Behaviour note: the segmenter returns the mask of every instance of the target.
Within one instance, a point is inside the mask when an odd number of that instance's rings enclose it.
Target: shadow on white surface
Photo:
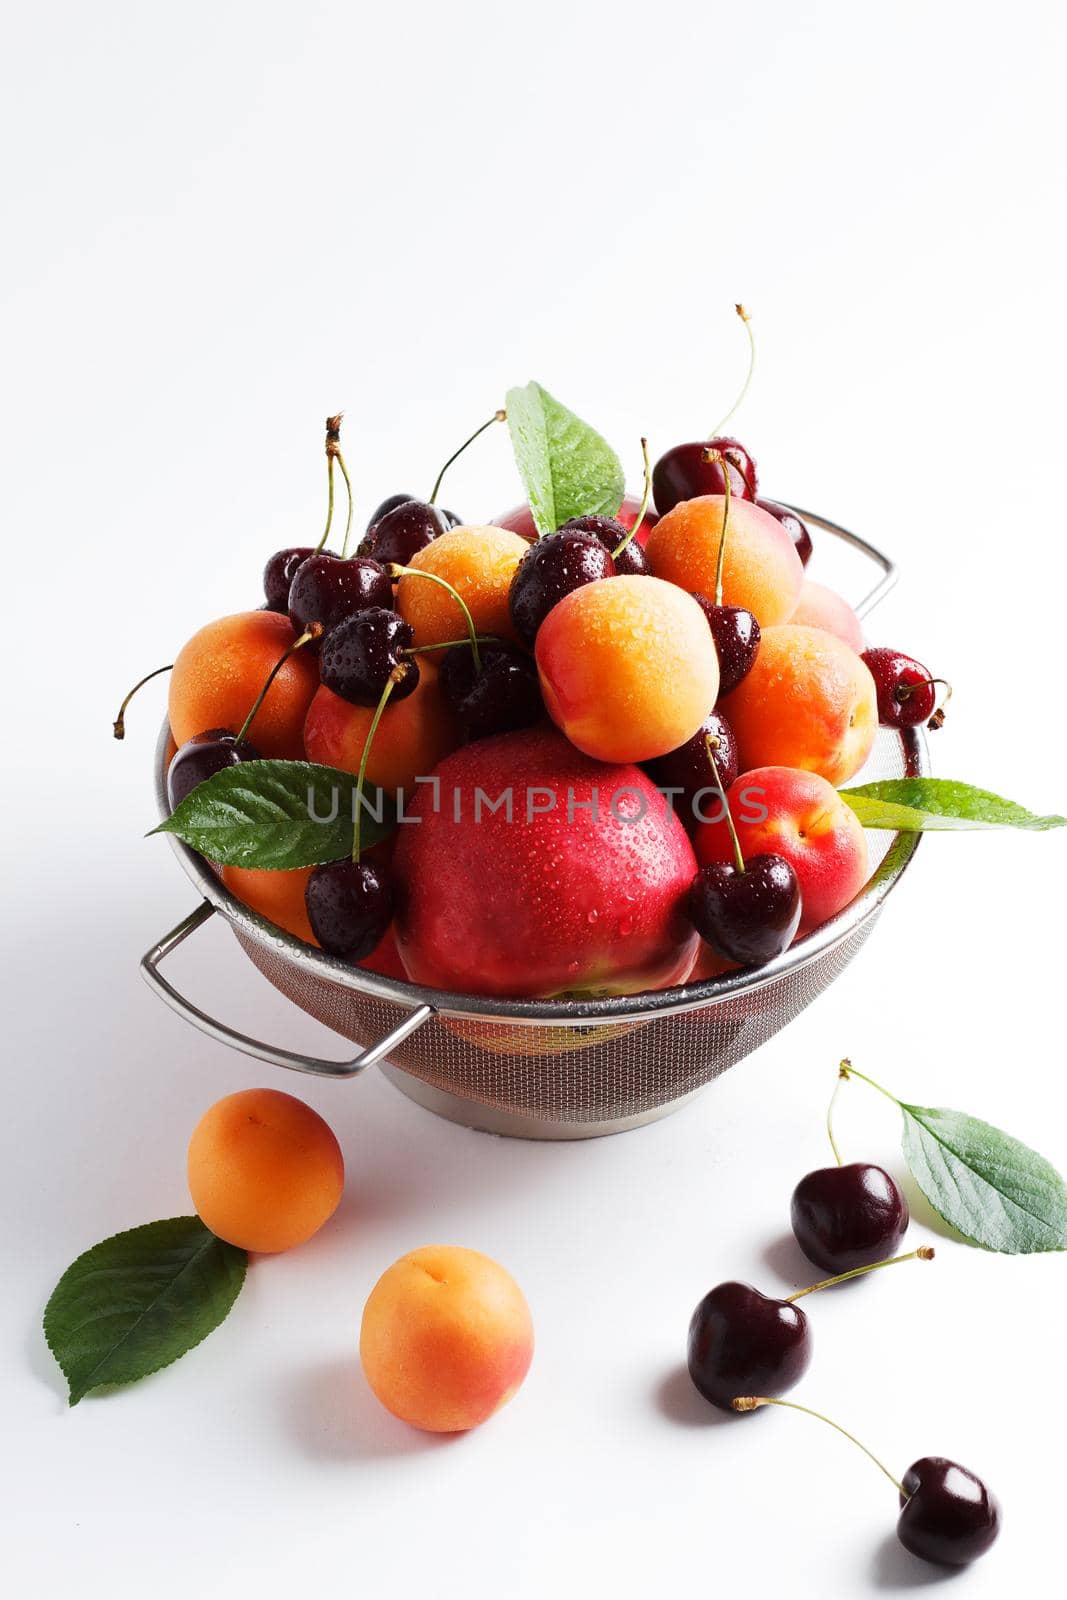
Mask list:
[[[721,1410],[704,1399],[696,1389],[684,1364],[679,1364],[663,1377],[654,1391],[654,1401],[657,1409],[664,1418],[678,1425],[694,1428],[702,1428],[725,1424],[740,1424],[743,1418]]]
[[[783,1284],[791,1288],[797,1288],[814,1281],[820,1276],[819,1269],[815,1268],[800,1248],[793,1234],[790,1230],[782,1234],[769,1243],[761,1253],[761,1261]]]
[[[960,1576],[967,1568],[938,1566],[924,1562],[904,1548],[895,1533],[891,1531],[876,1549],[871,1572],[872,1584],[876,1589],[891,1592],[908,1590],[949,1581]]]
[[[448,1447],[463,1435],[424,1433],[402,1422],[387,1412],[370,1390],[354,1353],[315,1364],[293,1374],[279,1396],[280,1413],[288,1436],[307,1458],[317,1461],[359,1461],[417,1454]]]

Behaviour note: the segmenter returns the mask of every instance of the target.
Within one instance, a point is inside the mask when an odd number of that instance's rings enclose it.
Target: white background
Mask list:
[[[463,1132],[416,1109],[378,1076],[344,1087],[289,1080],[205,1040],[158,1005],[136,976],[138,955],[192,906],[191,890],[151,826],[150,760],[165,690],[157,683],[135,705],[125,747],[109,737],[120,693],[209,618],[258,603],[259,568],[278,545],[315,542],[322,512],[321,418],[340,407],[361,510],[400,487],[425,494],[441,459],[515,384],[535,375],[620,444],[636,481],[641,432],[659,449],[712,427],[744,370],[734,299],[750,304],[761,345],[759,376],[737,428],[760,460],[766,490],[818,508],[893,549],[906,574],[873,630],[951,678],[957,690],[936,766],[1046,810],[1067,809],[1063,739],[1064,561],[1063,10],[1054,3],[581,5],[59,4],[8,14],[0,88],[4,181],[2,468],[5,594],[3,1032],[3,1548],[16,1595],[439,1594],[877,1593],[937,1580],[896,1546],[893,1492],[847,1443],[784,1411],[729,1423],[698,1401],[679,1372],[689,1311],[710,1284],[735,1275],[780,1292],[808,1275],[784,1233],[792,1184],[828,1157],[821,1116],[842,1053],[910,1099],[962,1107],[1009,1128],[1067,1168],[1062,1005],[1066,841],[1059,836],[931,838],[856,964],[800,1021],[672,1120],[599,1144],[535,1146]],[[987,1476],[1006,1506],[1002,1542],[958,1587],[983,1597],[1045,1588],[1061,1550],[1064,1260],[998,1258],[943,1240],[937,1257],[811,1304],[817,1358],[797,1397],[837,1415],[899,1471],[924,1452],[954,1455]],[[256,1263],[226,1325],[177,1368],[71,1411],[38,1325],[51,1285],[75,1254],[113,1230],[186,1210],[184,1147],[197,1117],[217,1096],[258,1081],[300,1092],[329,1118],[344,1146],[350,1179],[340,1214],[306,1249]],[[463,1242],[503,1260],[532,1302],[539,1350],[522,1394],[478,1434],[445,1441],[411,1434],[369,1396],[355,1354],[362,1300],[394,1256],[425,1241]],[[219,926],[173,963],[186,988],[239,1025],[327,1054],[338,1043],[271,992]],[[480,521],[517,498],[502,430],[457,467],[444,499]],[[894,1112],[860,1084],[848,1091],[837,1125],[846,1154],[900,1165]],[[933,1236],[920,1209],[910,1242]]]

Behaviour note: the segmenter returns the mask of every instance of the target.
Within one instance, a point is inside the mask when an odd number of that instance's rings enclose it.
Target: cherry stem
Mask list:
[[[731,407],[707,437],[711,438],[720,434],[722,429],[738,410],[746,396],[752,380],[755,364],[756,350],[750,315],[742,304],[738,303],[734,307],[745,328],[749,343],[749,364],[744,382]]]
[[[173,669],[173,664],[168,664],[157,669],[142,678],[128,693],[122,702],[113,725],[114,739],[123,740],[125,735],[125,712],[130,702],[139,689],[154,678]]]
[[[369,728],[362,751],[355,794],[355,812],[353,830],[352,861],[357,864],[360,860],[361,846],[362,803],[365,784],[365,777],[371,748],[379,724],[393,690],[402,675],[402,667],[398,665],[390,674],[384,687]]]
[[[737,832],[713,752],[719,743],[718,738],[706,733],[704,742],[708,760],[711,768],[716,787],[722,800],[725,820],[729,829],[734,852],[737,871],[743,875],[746,869]]]
[[[408,647],[401,651],[402,656],[411,657],[468,645],[470,641],[468,637],[464,638]],[[477,635],[479,645],[503,646],[505,642],[496,635]]]
[[[832,1096],[827,1109],[826,1124],[827,1133],[832,1150],[838,1166],[844,1165],[833,1132],[833,1112],[842,1082],[847,1075],[839,1070]]]
[[[799,1403],[781,1399],[758,1396],[736,1397],[732,1402],[733,1409],[739,1412],[751,1412],[763,1406],[777,1406],[797,1411],[821,1421],[841,1434],[860,1449],[885,1475],[904,1499],[909,1498],[903,1486],[876,1456],[858,1439],[839,1424],[823,1414]]]
[[[651,472],[647,438],[642,437],[641,441],[644,475],[644,489],[636,519],[624,538],[612,553],[613,560],[618,558],[636,536],[645,518],[651,494]]]
[[[880,1269],[914,1260],[928,1261],[934,1259],[936,1250],[931,1246],[921,1246],[915,1250],[886,1260],[854,1268],[806,1287],[785,1298],[785,1303],[791,1304],[807,1295]]]
[[[328,471],[328,507],[325,528],[316,547],[316,553],[320,553],[324,548],[331,529],[334,509],[334,461],[337,451],[342,414],[326,418],[326,438],[325,449]]]
[[[308,629],[284,652],[272,668],[264,684],[246,717],[242,726],[236,737],[238,743],[244,740],[252,723],[277,675],[292,655],[315,636],[313,630]]]
[[[428,504],[434,506],[445,475],[448,469],[466,450],[470,445],[496,422],[502,422],[506,420],[507,414],[505,410],[499,409],[472,434],[445,462],[438,474]]]
[[[709,462],[717,461],[722,465],[724,488],[724,510],[719,549],[717,557],[714,602],[717,607],[723,605],[723,583],[724,561],[729,519],[731,495],[730,475],[729,471],[730,461],[721,451],[709,449],[704,451],[704,459]]]
[[[900,1109],[902,1104],[896,1097],[870,1077],[854,1068],[850,1060],[846,1058],[841,1061],[839,1068],[839,1079],[859,1078],[884,1096]]]
[[[469,641],[476,672],[481,672],[481,660],[478,635],[470,610],[460,594],[447,580],[430,571],[391,563],[387,569],[392,577],[412,576],[431,580],[451,595],[461,609],[467,625]]]

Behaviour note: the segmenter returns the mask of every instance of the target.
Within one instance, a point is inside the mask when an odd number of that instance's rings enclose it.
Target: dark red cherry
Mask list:
[[[761,636],[759,624],[753,613],[742,607],[717,605],[701,592],[693,592],[693,596],[704,612],[714,639],[719,660],[720,676],[720,696],[728,695],[747,674],[756,660]]]
[[[351,962],[358,962],[375,950],[392,921],[392,895],[384,870],[367,859],[356,862],[346,860],[318,866],[310,875],[305,890],[305,903],[312,930],[324,950]]]
[[[439,684],[454,712],[465,743],[534,725],[545,714],[536,667],[530,656],[504,646],[480,646],[481,671],[475,669],[472,651],[468,645],[458,645],[445,652],[441,664]]]
[[[278,551],[267,562],[263,575],[263,584],[266,601],[266,609],[286,615],[289,608],[289,593],[296,570],[303,562],[316,553],[314,547],[293,547]]]
[[[739,753],[736,737],[725,716],[716,710],[709,713],[696,733],[678,749],[646,764],[646,769],[658,788],[664,791],[682,791],[672,796],[673,805],[686,827],[721,815],[721,800],[715,803],[719,793],[708,757],[707,742],[709,737],[715,742],[713,751],[722,787],[727,790],[739,773]]]
[[[913,727],[928,720],[935,710],[936,689],[927,669],[912,658],[884,646],[863,651],[862,657],[872,674],[876,688],[879,723],[892,728]]]
[[[372,529],[369,536],[372,557],[384,567],[392,564],[407,565],[416,554],[453,526],[448,514],[426,502],[410,499],[385,514]]]
[[[801,913],[801,897],[796,872],[781,855],[761,854],[746,861],[743,873],[734,863],[711,863],[701,868],[694,879],[689,898],[690,916],[701,937],[719,954],[744,966],[763,964],[787,949],[798,929]]]
[[[416,500],[416,496],[405,493],[398,493],[388,497],[379,504],[369,519],[367,525],[367,532],[370,534],[383,517],[400,506]]]
[[[794,510],[774,501],[760,498],[756,500],[756,504],[778,520],[792,540],[802,563],[806,566],[812,554],[813,547],[810,533],[806,525]]]
[[[233,732],[222,729],[213,729],[195,735],[178,748],[170,763],[167,773],[167,788],[169,804],[173,809],[198,785],[225,768],[245,762],[262,759],[259,752],[246,740],[239,741]]]
[[[791,1224],[799,1246],[813,1263],[834,1274],[886,1260],[895,1253],[910,1222],[906,1198],[892,1177],[877,1165],[854,1163],[812,1171],[800,1180],[791,1199]]]
[[[703,495],[721,495],[725,493],[725,471],[729,470],[730,493],[734,497],[754,501],[758,491],[756,463],[742,444],[734,438],[722,436],[678,445],[665,453],[656,463],[652,479],[654,505],[660,516],[664,515],[681,502]],[[707,460],[708,451],[718,451],[730,464],[725,470],[720,460]]]
[[[615,518],[596,515],[588,515],[573,518],[561,525],[560,532],[574,531],[592,534],[612,555],[616,575],[646,575],[651,571],[648,559],[642,546],[633,538],[617,556],[615,552],[627,537],[628,528]]]
[[[404,654],[414,641],[414,628],[396,612],[387,608],[373,607],[346,618],[328,633],[322,642],[320,653],[320,675],[323,685],[354,705],[377,706],[389,679],[393,678],[390,700],[399,700],[411,694],[420,682],[420,672],[416,658]]]
[[[689,1327],[687,1357],[688,1371],[697,1390],[712,1404],[729,1412],[735,1397],[752,1394],[776,1397],[796,1385],[811,1361],[812,1345],[807,1316],[800,1307],[765,1295],[750,1285],[728,1281],[710,1290],[695,1308]]]
[[[371,607],[391,607],[393,596],[391,580],[381,565],[366,557],[356,556],[346,559],[324,553],[310,556],[299,566],[293,578],[289,596],[289,615],[294,631],[299,635],[310,628],[318,634],[328,632],[347,617]],[[318,643],[314,640],[307,648],[316,649]]]
[[[985,1554],[998,1536],[1002,1511],[995,1496],[977,1476],[965,1468],[943,1457],[924,1457],[912,1464],[904,1475],[897,1535],[901,1543],[912,1553],[926,1561],[949,1566],[964,1566]]]
[[[523,557],[512,579],[509,601],[511,619],[522,640],[531,646],[546,615],[566,595],[585,584],[616,575],[612,555],[593,534],[570,531],[559,531],[538,540]]]

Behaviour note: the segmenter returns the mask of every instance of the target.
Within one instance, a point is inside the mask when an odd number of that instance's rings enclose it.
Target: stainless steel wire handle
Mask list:
[[[386,1036],[350,1060],[340,1062],[289,1051],[245,1035],[206,1013],[181,994],[159,971],[162,961],[186,939],[207,922],[217,909],[205,899],[199,906],[146,953],[140,964],[141,975],[157,995],[176,1013],[204,1033],[220,1042],[272,1065],[319,1076],[350,1079],[377,1063],[434,1015],[434,1008],[428,1004],[418,1005]]]

